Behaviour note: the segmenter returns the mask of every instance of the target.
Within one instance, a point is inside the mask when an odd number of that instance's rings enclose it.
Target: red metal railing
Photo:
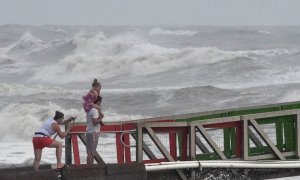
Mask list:
[[[126,124],[106,125],[102,125],[101,128],[100,133],[115,133],[116,156],[118,165],[119,164],[129,163],[133,162],[131,158],[132,153],[130,143],[130,131],[135,131],[138,123],[124,123]],[[176,133],[182,133],[182,149],[181,160],[187,160],[187,151],[188,143],[187,145],[188,133],[188,128],[184,127],[172,127],[170,128],[154,128],[153,130],[156,132],[169,133],[169,139],[170,149],[169,149],[171,156],[175,159],[177,159],[177,142]],[[71,139],[73,152],[74,164],[79,165],[81,164],[80,159],[80,155],[78,143],[78,134],[85,132],[86,128],[86,124],[80,123],[82,124],[75,124],[71,129]],[[159,158],[161,159],[156,159],[144,160],[145,163],[152,163],[163,162],[168,161],[164,158]],[[176,122],[173,120],[164,120],[158,122]]]

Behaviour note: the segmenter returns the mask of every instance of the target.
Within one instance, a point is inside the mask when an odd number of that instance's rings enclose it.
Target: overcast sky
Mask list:
[[[127,25],[170,26],[203,25],[226,25],[230,26],[239,25],[300,25],[300,0],[0,0],[0,24],[18,24],[39,25],[48,24],[71,25]]]

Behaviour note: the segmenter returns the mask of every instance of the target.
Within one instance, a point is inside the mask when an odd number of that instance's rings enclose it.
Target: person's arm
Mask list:
[[[92,118],[93,122],[94,127],[95,126],[99,123],[98,118]]]
[[[98,117],[99,123],[100,125],[104,125],[102,121],[104,117],[104,115],[101,111],[99,114],[99,119]]]
[[[78,117],[70,117],[69,119],[65,120],[60,124],[63,125],[64,125],[76,119]]]
[[[99,108],[101,107],[96,104],[92,103],[92,105],[91,103],[92,107],[98,110],[101,109]]]
[[[63,139],[65,137],[66,137],[69,132],[71,128],[69,125],[69,128],[64,132],[62,132],[60,127],[58,123],[54,123],[51,125],[53,129],[57,134],[59,137]]]
[[[95,127],[97,124],[100,124],[102,119],[103,119],[103,115],[101,111],[99,112],[98,110],[94,109],[92,109],[92,122]]]
[[[103,116],[102,112],[101,115],[100,113],[98,118],[93,118],[93,125],[96,126],[97,124],[104,125],[102,121],[103,117]]]

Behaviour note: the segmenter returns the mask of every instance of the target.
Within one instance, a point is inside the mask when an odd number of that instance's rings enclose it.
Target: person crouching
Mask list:
[[[64,138],[70,130],[71,127],[64,132],[62,132],[60,127],[59,124],[66,124],[77,118],[75,117],[71,117],[67,120],[63,121],[64,119],[64,114],[58,111],[56,111],[54,117],[49,119],[44,122],[37,132],[35,132],[34,136],[32,139],[34,150],[34,156],[35,156],[33,165],[33,169],[36,171],[40,170],[39,169],[39,164],[41,159],[43,147],[54,148],[56,148],[57,168],[61,168],[65,165],[61,162],[62,150],[62,143],[58,142],[50,137],[56,133],[60,138]]]

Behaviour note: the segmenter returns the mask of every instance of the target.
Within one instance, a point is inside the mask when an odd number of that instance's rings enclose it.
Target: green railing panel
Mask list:
[[[231,157],[231,128],[225,128],[223,129],[224,135],[224,143],[223,141],[224,145],[224,152],[225,156],[230,157]]]
[[[286,116],[274,117],[267,118],[256,119],[257,123],[261,125],[275,123],[275,131],[276,145],[279,150],[283,152],[294,151],[295,149],[295,117],[291,115]],[[211,119],[224,117],[245,115],[252,114],[280,111],[283,110],[300,109],[300,103],[298,102],[294,104],[288,103],[290,104],[280,104],[269,107],[236,110],[225,112],[213,114],[209,114],[201,116],[190,118],[182,119],[178,119],[175,121],[182,122],[182,121],[186,122]],[[224,153],[229,159],[232,155],[236,154],[235,150],[236,150],[236,128],[223,128],[224,142]],[[248,149],[249,147],[249,155],[268,154],[272,152],[270,148],[266,146],[262,147],[250,147],[249,143]],[[209,153],[207,154],[197,154],[196,157],[198,159],[208,159],[206,160],[215,159],[221,159],[214,153]],[[179,132],[178,138],[178,142],[181,142],[182,137]],[[181,143],[177,143],[179,144],[179,151],[181,152],[182,148]],[[250,142],[250,138],[248,142]]]
[[[283,105],[281,106],[281,110],[289,110],[296,109],[300,109],[300,103],[296,103],[298,104],[293,104]]]
[[[270,148],[267,146],[263,146],[259,147],[253,147],[249,148],[249,155],[251,156],[256,155],[267,154],[272,152]]]
[[[182,133],[178,133],[177,136],[178,144],[179,152],[180,160],[182,158],[181,156],[182,152],[181,154],[182,150],[182,135],[183,137]]]
[[[280,104],[269,107],[258,108],[248,109],[235,110],[221,113],[218,113],[214,114],[214,113],[196,117],[184,119],[177,119],[176,121],[180,122],[185,121],[191,121],[204,120],[218,118],[234,116],[244,115],[261,113],[270,112],[280,111],[283,110],[300,109],[300,103],[298,102],[294,104],[288,103],[286,105],[284,104]]]
[[[275,125],[276,127],[276,136],[277,146],[280,151],[283,151],[284,146],[283,137],[283,122],[281,118],[280,120],[276,121]]]
[[[279,111],[280,109],[280,107],[269,107],[267,108],[253,109],[249,109],[234,111],[230,111],[228,112],[228,116],[234,116],[245,115],[250,114],[263,113],[268,112]]]
[[[230,128],[231,130],[231,155],[230,158],[234,153],[236,156],[236,128]]]
[[[285,148],[285,151],[291,151],[295,150],[295,120],[293,116],[288,116],[290,117],[284,117],[283,121],[284,129]]]
[[[261,125],[268,124],[270,124],[275,123],[276,125],[276,123],[279,119],[279,117],[270,117],[272,118],[268,118],[256,119],[257,123]]]

